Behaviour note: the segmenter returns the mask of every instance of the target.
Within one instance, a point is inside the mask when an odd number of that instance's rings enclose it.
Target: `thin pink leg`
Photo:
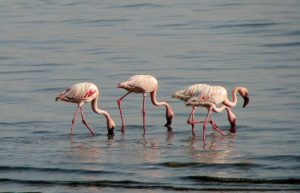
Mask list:
[[[122,124],[121,131],[124,132],[125,127],[125,123],[123,117],[123,115],[121,107],[121,103],[124,98],[129,94],[132,92],[129,92],[127,93],[121,97],[121,98],[117,100],[117,103],[119,108]]]
[[[143,121],[144,135],[146,131],[146,110],[145,105],[146,95],[148,94],[144,93],[143,94],[143,108],[142,109]]]
[[[195,121],[194,120],[194,114],[196,107],[192,107],[192,110],[189,117],[187,121],[187,123],[192,125],[192,134],[195,135],[194,130]]]
[[[80,107],[78,104],[77,110],[76,110],[72,120],[72,124],[70,129],[70,133],[71,137],[73,134],[73,130],[75,126],[75,122],[77,117],[78,112],[80,108]]]
[[[205,120],[203,126],[203,142],[204,146],[206,143],[206,125],[208,121],[208,119],[211,115],[212,111],[213,110],[209,109]]]
[[[194,120],[194,112],[196,108],[195,106],[192,111],[189,116],[189,117],[187,121],[187,123],[192,125],[193,124],[200,123],[204,123],[204,121],[198,121]]]
[[[216,123],[213,119],[212,117],[212,113],[210,114],[211,120],[212,128],[217,131],[223,135],[225,135],[225,133],[221,130],[219,128]]]
[[[83,114],[83,107],[80,107],[81,113],[82,123],[85,125],[92,135],[95,135],[91,128],[90,127],[87,123]]]

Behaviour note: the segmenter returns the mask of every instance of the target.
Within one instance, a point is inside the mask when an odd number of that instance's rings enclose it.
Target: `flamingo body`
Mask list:
[[[124,98],[129,94],[133,92],[134,93],[139,93],[143,94],[143,109],[142,107],[143,121],[144,132],[145,134],[146,124],[146,114],[145,101],[147,93],[150,93],[151,101],[153,105],[158,106],[165,106],[166,110],[166,118],[167,122],[164,126],[170,127],[174,114],[172,109],[170,105],[167,102],[163,101],[157,101],[156,97],[158,88],[158,82],[156,78],[151,75],[134,75],[127,80],[118,84],[116,88],[121,88],[127,90],[128,92],[124,95],[117,101],[119,108],[121,117],[122,125],[122,126],[121,130],[124,131],[125,125],[125,124],[121,107],[121,103]]]
[[[79,110],[81,111],[82,123],[88,128],[90,132],[94,135],[94,133],[87,123],[84,117],[83,112],[83,105],[86,103],[91,102],[92,108],[95,113],[103,115],[106,117],[107,123],[108,134],[113,136],[113,132],[115,125],[115,124],[109,113],[105,111],[100,109],[97,107],[97,103],[99,96],[99,90],[97,86],[93,83],[86,82],[82,83],[78,83],[71,86],[56,97],[56,101],[61,101],[73,103],[79,104],[72,120],[71,132],[71,136],[72,135],[74,127],[75,127],[75,121]]]
[[[148,93],[152,92],[158,87],[158,83],[157,79],[150,75],[134,75],[127,80],[123,82],[118,84],[118,88],[122,88],[128,91],[136,93]]]
[[[83,83],[78,83],[73,85],[56,97],[56,101],[60,100],[65,102],[76,103],[82,103],[91,102],[95,97],[99,95],[99,91],[96,85],[92,83],[88,83],[87,82]]]

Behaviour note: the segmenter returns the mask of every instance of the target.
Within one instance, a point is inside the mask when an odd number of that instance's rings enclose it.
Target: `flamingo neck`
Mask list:
[[[107,127],[109,134],[111,131],[112,130],[113,130],[115,126],[114,122],[108,112],[103,110],[99,109],[97,103],[98,105],[98,97],[97,97],[93,100],[92,101],[92,110],[97,114],[104,115],[107,121]]]
[[[231,101],[228,99],[225,100],[225,104],[230,107],[235,107],[237,103],[237,93],[240,89],[240,87],[235,87],[232,91],[232,99]]]
[[[222,112],[225,108],[229,108],[227,106],[223,105],[221,107],[217,107],[214,103],[212,106],[212,110],[217,113]]]
[[[167,102],[163,101],[157,101],[157,86],[156,89],[150,93],[152,103],[154,104],[152,105],[159,106],[165,106],[166,108],[166,119],[167,121],[166,126],[170,126],[172,121],[173,116],[174,118],[174,113],[171,107]]]
[[[226,107],[226,109],[228,116],[228,121],[230,122],[231,126],[230,132],[232,133],[236,133],[236,118],[235,114],[231,111],[230,107]]]

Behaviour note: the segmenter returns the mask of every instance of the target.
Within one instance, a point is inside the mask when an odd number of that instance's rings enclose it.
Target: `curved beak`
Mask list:
[[[106,134],[109,136],[114,136],[114,127],[107,129],[108,133]]]
[[[248,96],[248,95],[244,97],[243,96],[244,100],[243,108],[245,108],[248,104],[250,100]]]

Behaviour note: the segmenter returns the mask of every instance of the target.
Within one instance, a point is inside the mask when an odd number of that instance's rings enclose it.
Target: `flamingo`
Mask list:
[[[108,135],[112,135],[114,134],[113,129],[114,131],[115,124],[109,113],[105,111],[98,108],[97,104],[99,96],[99,90],[96,85],[92,83],[85,82],[83,83],[78,83],[73,85],[58,95],[55,100],[57,101],[61,101],[73,103],[77,103],[78,106],[76,110],[72,120],[72,124],[70,130],[70,135],[74,134],[73,133],[73,130],[75,126],[75,123],[79,109],[81,113],[82,123],[85,125],[92,135],[94,135],[93,131],[87,123],[83,114],[83,105],[88,102],[91,102],[92,109],[96,114],[103,115],[106,117]]]
[[[156,106],[165,106],[166,110],[166,117],[167,123],[164,125],[169,128],[170,128],[174,115],[173,111],[171,107],[167,102],[163,101],[157,101],[156,94],[157,96],[158,86],[158,82],[156,78],[150,75],[134,75],[124,82],[118,83],[117,88],[122,88],[128,91],[127,93],[117,100],[117,103],[119,108],[122,124],[122,126],[121,131],[124,132],[125,126],[125,124],[121,107],[121,103],[124,98],[131,93],[142,93],[143,95],[143,105],[142,109],[143,121],[144,134],[145,133],[146,127],[146,113],[145,102],[147,93],[150,93],[150,96],[152,104]]]
[[[247,88],[243,87],[235,87],[232,92],[232,101],[229,100],[227,96],[227,91],[224,87],[218,86],[212,86],[205,84],[194,84],[185,89],[174,92],[172,96],[174,98],[178,98],[185,101],[190,105],[193,106],[202,106],[198,104],[205,103],[203,104],[211,103],[216,105],[221,104],[222,104],[228,107],[232,107],[236,106],[237,102],[237,93],[238,93],[243,97],[244,101],[243,107],[247,106],[249,102],[248,92]],[[230,133],[235,133],[236,131],[236,117],[233,113],[230,108],[226,108],[228,116],[228,119],[231,125]],[[191,114],[193,117],[194,110],[194,108]]]

